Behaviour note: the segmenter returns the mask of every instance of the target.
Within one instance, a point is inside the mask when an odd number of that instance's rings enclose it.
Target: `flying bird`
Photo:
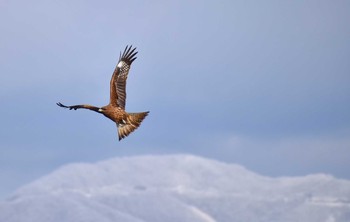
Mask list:
[[[110,85],[110,100],[108,105],[102,107],[98,107],[86,104],[81,105],[77,105],[67,106],[59,102],[57,105],[64,108],[69,108],[69,110],[86,109],[94,111],[101,114],[115,122],[118,130],[119,141],[127,136],[139,127],[141,123],[148,114],[150,112],[129,113],[125,111],[126,95],[126,82],[131,65],[137,57],[134,56],[138,53],[135,48],[132,48],[132,46],[126,46],[126,47],[122,55],[120,51],[120,56],[116,67],[111,78]]]

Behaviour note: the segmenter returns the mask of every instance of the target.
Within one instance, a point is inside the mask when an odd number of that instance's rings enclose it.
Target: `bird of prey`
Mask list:
[[[57,105],[64,108],[69,108],[69,110],[88,109],[104,115],[105,116],[115,122],[118,129],[118,133],[119,141],[128,136],[132,132],[139,127],[141,123],[148,114],[150,112],[129,113],[125,111],[126,93],[126,82],[131,65],[136,58],[138,58],[134,56],[138,53],[135,48],[132,48],[132,46],[126,46],[126,47],[122,55],[120,51],[120,55],[119,60],[111,78],[110,85],[110,100],[108,105],[101,107],[97,107],[90,105],[85,104],[81,105],[77,105],[67,106],[59,102]]]

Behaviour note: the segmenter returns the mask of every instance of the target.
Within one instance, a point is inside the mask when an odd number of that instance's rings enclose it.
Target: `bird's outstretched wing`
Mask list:
[[[120,57],[117,65],[113,73],[110,83],[110,104],[114,105],[123,109],[125,109],[126,93],[126,82],[130,68],[130,67],[132,63],[137,57],[134,56],[139,52],[135,52],[136,48],[132,48],[132,46],[126,46],[125,50],[124,51],[122,55],[120,52]]]
[[[60,103],[55,103],[59,106],[63,108],[68,108],[70,110],[75,109],[73,110],[82,109],[87,109],[97,112],[99,112],[99,109],[101,108],[90,105],[85,104],[81,105],[77,105],[69,106],[63,105],[63,104],[59,102]]]

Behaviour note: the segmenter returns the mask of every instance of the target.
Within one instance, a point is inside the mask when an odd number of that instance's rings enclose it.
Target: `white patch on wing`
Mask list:
[[[117,67],[122,68],[125,64],[125,62],[124,61],[120,61],[117,66]]]

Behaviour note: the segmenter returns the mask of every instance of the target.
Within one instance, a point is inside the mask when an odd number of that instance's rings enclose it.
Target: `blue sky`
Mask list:
[[[151,154],[188,153],[239,164],[261,174],[271,176],[292,176],[323,172],[342,178],[350,179],[350,25],[350,3],[346,1],[180,1],[173,2],[153,1],[27,1],[5,0],[0,3],[0,97],[2,105],[0,112],[0,175],[2,182],[0,189],[0,197],[5,197],[22,185],[42,176],[64,164],[74,162],[91,162],[118,156]],[[123,141],[118,142],[115,124],[101,115],[84,110],[70,111],[59,108],[54,103],[61,102],[68,105],[86,103],[102,106],[109,102],[109,82],[120,52],[128,43],[138,47],[139,54],[130,71],[127,88],[127,111],[133,112],[150,110],[150,114],[140,128]]]

